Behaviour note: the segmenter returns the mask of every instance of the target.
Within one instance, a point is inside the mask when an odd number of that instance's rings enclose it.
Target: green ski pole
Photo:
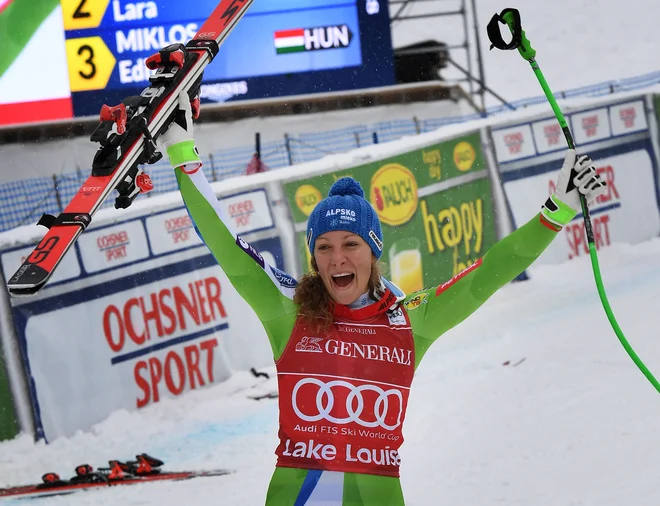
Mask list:
[[[528,61],[540,84],[563,131],[569,149],[576,149],[574,140],[563,114],[557,103],[541,70],[536,60],[536,53],[521,26],[520,15],[518,9],[506,8],[499,14],[495,14],[487,26],[488,35],[493,47],[504,50],[510,50],[517,49],[523,58]],[[608,319],[620,342],[628,354],[655,389],[660,393],[660,384],[634,351],[624,335],[614,315],[610,305],[603,285],[591,221],[588,206],[584,195],[580,194],[580,199],[592,266],[599,296]],[[506,24],[509,28],[513,39],[508,43],[503,40],[500,29],[499,23]]]

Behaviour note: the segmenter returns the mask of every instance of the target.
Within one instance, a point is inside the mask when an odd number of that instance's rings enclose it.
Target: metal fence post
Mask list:
[[[418,136],[421,132],[420,122],[416,116],[413,116],[413,121],[415,128],[416,133]]]
[[[59,210],[61,212],[64,210],[59,192],[58,190],[57,179],[55,174],[52,175],[52,176],[54,192],[55,192],[56,199]]]
[[[209,159],[211,166],[211,172],[213,181],[215,182],[217,181],[217,177],[216,172],[214,161],[214,157],[212,153],[209,153]]]
[[[291,146],[290,137],[288,133],[284,134],[285,147],[287,154],[288,161],[289,165],[293,165],[293,158],[291,150]]]

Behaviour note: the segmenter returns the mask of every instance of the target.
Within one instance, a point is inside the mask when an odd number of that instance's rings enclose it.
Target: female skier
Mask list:
[[[402,429],[413,373],[433,342],[480,307],[490,296],[525,270],[580,210],[578,190],[591,202],[606,188],[589,158],[568,150],[559,176],[556,193],[547,199],[538,215],[495,245],[470,268],[444,284],[407,295],[379,274],[378,263],[383,247],[379,218],[355,179],[340,178],[308,217],[307,238],[313,271],[297,281],[270,265],[248,244],[229,230],[228,223],[206,178],[192,136],[192,119],[189,97],[181,95],[179,120],[159,139],[175,170],[182,197],[199,233],[239,294],[245,299],[262,322],[271,344],[278,373],[279,401],[279,444],[276,449],[277,465],[267,493],[266,506],[401,506],[405,504],[399,478],[399,449],[403,441]]]

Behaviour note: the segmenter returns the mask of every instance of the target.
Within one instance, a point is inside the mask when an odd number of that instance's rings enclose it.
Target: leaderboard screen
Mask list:
[[[208,103],[356,89],[394,84],[394,73],[387,0],[255,0],[249,10],[224,43],[218,55],[205,71],[201,95],[203,102]],[[138,94],[147,85],[150,73],[144,64],[144,60],[166,45],[190,40],[217,4],[217,0],[160,0],[139,2],[124,0],[62,0],[58,3],[53,0],[0,0],[0,30],[4,14],[12,10],[14,20],[24,17],[33,18],[33,38],[42,39],[42,59],[50,50],[52,59],[61,60],[57,72],[50,74],[53,81],[66,81],[66,94],[58,97],[61,117],[97,115],[103,103],[115,104],[128,95]],[[3,100],[3,63],[0,58],[0,124],[22,123],[20,115],[16,115],[16,102]],[[25,65],[24,58],[36,58],[30,51],[19,51],[6,67]],[[41,86],[48,88],[48,76],[41,76]],[[37,16],[33,15],[39,6],[43,7]],[[36,96],[37,102],[44,102],[43,96]],[[34,68],[39,69],[39,61],[33,61]],[[48,27],[46,36],[38,33]],[[17,80],[13,87],[21,87]]]

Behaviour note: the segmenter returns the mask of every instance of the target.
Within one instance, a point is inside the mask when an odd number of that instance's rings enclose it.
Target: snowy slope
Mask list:
[[[660,397],[628,358],[608,324],[597,295],[587,257],[558,266],[531,269],[531,281],[506,286],[475,314],[433,346],[417,372],[405,426],[402,478],[409,505],[532,506],[657,506],[660,474],[657,456]],[[143,450],[165,460],[169,469],[228,467],[237,470],[233,476],[103,490],[64,498],[40,499],[38,505],[143,505],[178,506],[190,504],[262,505],[276,457],[277,401],[252,401],[246,396],[267,388],[247,375],[239,375],[224,384],[165,401],[138,412],[118,412],[90,432],[46,445],[24,437],[0,444],[0,487],[32,482],[51,469],[67,476],[75,465],[86,462],[97,466],[112,458],[126,459]],[[530,0],[519,6],[527,33],[539,52],[538,60],[553,89],[557,90],[659,70],[660,63],[654,56],[660,44],[660,32],[656,27],[660,5],[651,1]],[[660,377],[660,343],[657,338],[660,291],[660,239],[635,246],[614,245],[600,253],[602,272],[614,311],[629,341],[652,371]],[[541,94],[528,65],[516,53],[483,51],[488,83],[510,100]],[[433,37],[447,42],[456,29],[442,17],[394,26],[396,46]],[[482,34],[491,15],[512,4],[483,0],[476,0]],[[3,501],[7,505],[27,502]]]
[[[660,397],[625,354],[606,321],[594,286],[588,257],[560,266],[531,269],[532,281],[505,286],[468,320],[450,332],[432,347],[419,369],[413,386],[404,433],[402,478],[409,505],[610,506],[657,506],[660,484],[657,457]],[[112,457],[128,457],[143,450],[167,460],[171,469],[229,467],[237,470],[233,476],[84,493],[74,496],[39,500],[39,505],[143,505],[178,506],[185,504],[262,505],[274,462],[277,418],[276,400],[247,400],[256,389],[235,390],[255,382],[242,375],[225,384],[192,393],[177,401],[166,401],[135,413],[119,412],[90,432],[44,446],[23,438],[0,444],[0,485],[30,482],[50,469],[64,474],[83,461],[97,465]],[[600,253],[602,270],[614,312],[632,345],[651,369],[660,375],[660,343],[657,338],[660,273],[660,239],[632,247],[618,244]]]
[[[537,53],[537,60],[552,89],[556,91],[647,73],[660,70],[660,62],[654,56],[660,46],[660,31],[656,28],[660,16],[660,3],[654,0],[551,0],[528,0],[517,2],[502,0],[475,0],[481,47],[487,85],[508,100],[513,100],[542,95],[541,90],[528,64],[515,52],[490,50],[485,28],[492,16],[510,6],[520,10],[523,28]],[[453,16],[399,21],[392,23],[393,46],[398,47],[429,39],[437,40],[449,44],[460,44],[465,40],[461,16]],[[404,11],[404,15],[417,15],[430,12],[455,11],[460,8],[461,0],[435,0],[427,1],[411,0]],[[455,49],[449,55],[464,67],[467,63],[465,50]],[[445,70],[440,74],[448,80],[463,76],[457,70]],[[401,7],[401,3],[389,7],[392,17]],[[489,105],[498,103],[489,95]],[[470,37],[471,43],[473,30],[470,23]],[[472,2],[466,1],[468,10]]]

